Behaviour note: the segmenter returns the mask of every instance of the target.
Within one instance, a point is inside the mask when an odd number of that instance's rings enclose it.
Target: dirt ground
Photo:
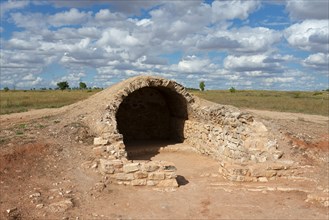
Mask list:
[[[253,183],[231,182],[224,179],[218,173],[219,163],[212,159],[192,152],[168,150],[172,147],[184,149],[189,147],[182,144],[177,144],[150,156],[150,160],[164,160],[174,162],[177,168],[178,180],[180,186],[176,189],[167,189],[147,187],[134,187],[109,184],[96,170],[95,165],[96,152],[92,150],[93,135],[89,131],[87,127],[64,116],[66,108],[58,109],[46,109],[0,116],[0,219],[169,219],[329,219],[329,174],[328,117],[311,115],[253,110],[248,110],[264,123],[279,143],[279,150],[284,151],[283,160],[292,160],[299,164],[298,171],[291,176],[263,183]]]

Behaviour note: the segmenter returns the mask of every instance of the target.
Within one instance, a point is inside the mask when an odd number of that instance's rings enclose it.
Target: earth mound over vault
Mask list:
[[[257,181],[275,176],[277,171],[272,172],[269,163],[274,163],[282,154],[277,148],[276,142],[271,140],[265,125],[255,120],[251,114],[243,112],[232,106],[225,106],[206,101],[189,94],[184,87],[173,81],[163,78],[147,76],[137,76],[121,82],[93,96],[89,99],[78,104],[73,108],[80,108],[79,115],[72,115],[89,126],[96,137],[94,141],[94,150],[99,151],[99,171],[117,183],[129,185],[177,186],[174,163],[161,161],[135,160],[129,153],[129,147],[137,143],[143,144],[152,141],[175,142],[183,142],[190,146],[191,150],[212,157],[219,161],[220,172],[228,179],[238,181]],[[266,162],[266,169],[257,169],[257,174],[253,173],[255,166],[263,167]]]

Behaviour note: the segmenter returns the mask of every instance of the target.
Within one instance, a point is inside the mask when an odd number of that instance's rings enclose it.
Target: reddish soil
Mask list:
[[[183,151],[175,152],[165,150],[150,156],[151,160],[161,160],[172,161],[176,166],[180,187],[174,190],[148,187],[131,187],[108,184],[93,167],[96,156],[92,149],[93,136],[84,125],[74,122],[64,116],[65,108],[31,111],[31,112],[0,116],[0,219],[117,219],[274,219],[329,219],[329,209],[320,202],[329,197],[328,117],[298,114],[251,110],[268,128],[279,143],[279,149],[284,152],[283,160],[295,160],[300,166],[299,175],[294,174],[289,178],[282,178],[264,183],[249,183],[231,182],[224,179],[218,173],[218,162],[204,156]],[[70,201],[68,207],[53,209],[57,202]],[[175,147],[189,147],[182,144]]]

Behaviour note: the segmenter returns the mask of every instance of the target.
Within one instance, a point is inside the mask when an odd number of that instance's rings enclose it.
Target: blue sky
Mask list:
[[[238,89],[303,90],[320,90],[328,88],[329,33],[328,0],[288,1],[201,1],[197,0],[185,1],[128,1],[54,1],[32,0],[28,1],[1,1],[1,32],[0,88],[6,87],[20,89],[56,87],[57,82],[68,81],[71,87],[77,87],[80,81],[86,82],[88,86],[107,87],[124,79],[138,75],[155,75],[175,80],[185,86],[197,88],[200,81],[205,81],[206,89],[226,89],[232,86]]]

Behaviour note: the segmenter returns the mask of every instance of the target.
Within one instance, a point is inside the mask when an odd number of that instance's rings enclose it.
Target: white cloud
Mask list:
[[[230,1],[214,1],[212,4],[212,22],[216,22],[229,19],[233,19],[238,18],[242,20],[248,18],[249,14],[256,10],[260,7],[260,1],[255,1],[257,0],[251,1],[241,1],[234,0]]]
[[[293,82],[295,79],[292,77],[273,77],[271,78],[267,78],[263,80],[266,83],[275,83],[279,82],[280,83],[284,83]]]
[[[1,10],[0,11],[1,18],[7,13],[12,10],[25,8],[26,7],[30,4],[30,1],[26,1],[28,0],[24,1],[10,1],[2,2],[0,5]]]
[[[300,49],[308,51],[317,52],[327,52],[329,47],[329,41],[328,43],[329,35],[329,27],[328,20],[305,20],[305,21],[293,25],[288,28],[283,32],[288,42],[293,46]]]
[[[39,44],[36,42],[30,42],[25,40],[14,38],[13,38],[8,41],[8,45],[7,46],[12,49],[19,50],[35,50],[35,48],[38,48]]]
[[[109,21],[117,19],[118,15],[119,14],[111,13],[112,12],[108,9],[100,9],[95,15],[95,20],[98,21]]]
[[[203,72],[210,68],[212,64],[211,63],[209,59],[200,59],[193,55],[194,56],[188,56],[184,59],[179,62],[177,66],[177,69],[182,72],[191,73],[198,73]]]
[[[122,30],[115,28],[112,28],[105,30],[102,34],[101,38],[98,40],[96,44],[101,47],[104,46],[118,47],[125,46],[137,46],[135,45],[139,44],[139,40],[134,37],[135,36],[130,35],[128,31]]]
[[[305,66],[313,69],[324,73],[324,74],[328,75],[329,61],[329,54],[319,53],[315,53],[317,54],[312,54],[306,58],[303,62],[304,67]]]
[[[228,55],[224,60],[224,67],[227,69],[239,72],[246,72],[251,76],[259,76],[275,72],[277,73],[282,71],[281,68],[282,67],[277,60],[273,59],[270,57],[266,55],[258,55],[244,56],[246,55],[240,56],[236,56]]]
[[[24,28],[30,30],[35,30],[37,31],[43,28],[46,28],[47,26],[47,17],[44,15],[40,13],[33,13],[23,14],[19,12],[15,13],[10,13],[10,15],[12,20],[16,25],[18,27]]]
[[[201,49],[208,49],[212,50],[217,49],[222,50],[226,50],[230,52],[249,53],[255,53],[264,52],[270,49],[274,43],[279,42],[281,38],[281,33],[267,28],[260,27],[254,28],[248,27],[244,27],[239,29],[224,30],[220,30],[214,33],[208,34],[205,38],[201,38],[198,40],[197,47]]]
[[[56,27],[64,26],[69,25],[76,25],[84,23],[88,21],[88,19],[90,19],[92,13],[90,12],[81,12],[77,9],[73,8],[68,11],[57,13],[56,14],[51,16],[48,18],[48,22],[52,25]]]
[[[329,19],[329,9],[328,11],[329,5],[329,1],[327,0],[297,0],[299,1],[293,0],[288,0],[287,3],[286,8],[289,13],[290,17],[294,19]]]

